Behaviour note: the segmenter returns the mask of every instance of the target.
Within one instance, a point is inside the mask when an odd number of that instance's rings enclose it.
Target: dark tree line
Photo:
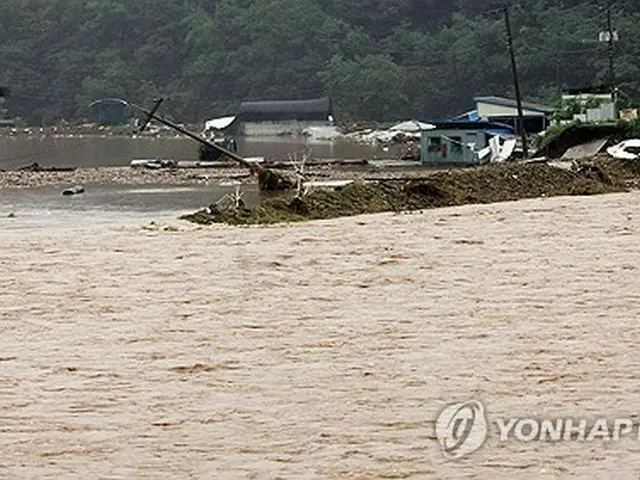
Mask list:
[[[466,110],[476,95],[513,95],[500,1],[484,0],[294,0],[5,0],[0,3],[0,84],[11,87],[5,106],[12,114],[35,124],[82,119],[91,100],[107,97],[120,97],[147,104],[158,94],[169,98],[163,110],[187,122],[232,112],[242,100],[305,98],[331,94],[340,120],[363,119],[388,120],[409,117],[431,118]],[[510,7],[523,92],[527,99],[555,104],[561,88],[605,83],[608,77],[607,46],[598,41],[598,33],[606,28],[606,2],[578,0],[524,0]],[[611,16],[621,39],[615,45],[616,74],[624,100],[640,100],[640,3],[632,0],[615,2]]]

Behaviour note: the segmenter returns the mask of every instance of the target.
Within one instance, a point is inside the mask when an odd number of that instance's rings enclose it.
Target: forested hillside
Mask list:
[[[195,121],[231,111],[243,100],[302,98],[330,94],[341,120],[361,118],[387,120],[412,116],[426,118],[463,111],[471,105],[473,95],[513,95],[501,1],[485,0],[127,0],[1,0],[0,5],[0,84],[11,88],[6,104],[11,114],[37,124],[84,117],[88,102],[101,97],[123,97],[143,104],[159,94],[170,98],[162,110],[184,121]],[[608,61],[606,44],[598,42],[598,34],[607,28],[607,0],[523,0],[510,6],[511,18],[523,92],[526,98],[553,103],[559,89],[607,82]],[[613,25],[621,37],[615,46],[616,76],[625,99],[640,100],[640,1],[619,0],[612,5]]]

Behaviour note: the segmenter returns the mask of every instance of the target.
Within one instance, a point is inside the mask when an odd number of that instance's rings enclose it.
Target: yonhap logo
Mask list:
[[[587,418],[579,416],[565,416],[542,418],[530,416],[509,416],[493,418],[489,423],[483,403],[475,400],[449,405],[441,411],[436,421],[435,432],[443,453],[449,460],[457,460],[478,450],[488,438],[489,430],[499,434],[495,441],[502,442],[515,441],[525,443],[537,442],[552,445],[558,442],[615,442],[631,439],[640,442],[640,424],[635,419],[638,415],[629,415],[625,417],[599,417]]]
[[[461,458],[474,452],[482,446],[487,437],[488,425],[483,404],[477,401],[469,401],[450,405],[439,414],[436,424],[436,435],[442,447],[443,453],[446,457],[453,460]]]

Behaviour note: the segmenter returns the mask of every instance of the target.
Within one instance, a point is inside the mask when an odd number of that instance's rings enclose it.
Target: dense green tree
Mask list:
[[[360,118],[387,119],[401,118],[407,115],[408,109],[408,99],[405,93],[405,76],[403,71],[394,63],[390,57],[381,55],[370,55],[354,60],[346,60],[339,56],[333,57],[327,69],[322,75],[327,84],[329,93],[339,107],[338,115],[345,120],[352,120]]]
[[[448,3],[437,0],[120,0],[3,0],[0,6],[0,84],[12,87],[5,106],[11,114],[37,124],[84,118],[90,101],[103,97],[123,97],[143,104],[159,94],[168,98],[162,111],[189,122],[234,111],[242,100],[300,98],[331,94],[340,119],[388,119],[413,116],[427,119],[460,112],[470,107],[474,95],[514,95],[502,14],[503,0],[456,0]],[[597,41],[599,32],[607,28],[605,2],[577,0],[523,0],[509,2],[523,93],[528,99],[555,102],[561,89],[608,82],[607,45]],[[626,103],[640,100],[640,4],[635,0],[618,0],[612,10],[614,25],[621,39],[615,44],[616,78]]]

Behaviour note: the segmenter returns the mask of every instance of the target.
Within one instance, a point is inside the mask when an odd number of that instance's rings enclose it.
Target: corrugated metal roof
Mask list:
[[[509,99],[501,97],[493,96],[487,96],[483,97],[479,97],[473,98],[477,105],[479,103],[484,103],[488,104],[508,107],[517,108],[517,101],[513,99]],[[555,112],[555,109],[550,107],[530,102],[522,102],[522,107],[526,109],[540,112],[545,113],[551,113]]]
[[[288,100],[266,101],[243,102],[240,107],[238,114],[239,119],[244,121],[251,120],[291,119],[310,120],[327,120],[328,116],[332,114],[331,101],[327,96],[322,98],[306,100]]]

